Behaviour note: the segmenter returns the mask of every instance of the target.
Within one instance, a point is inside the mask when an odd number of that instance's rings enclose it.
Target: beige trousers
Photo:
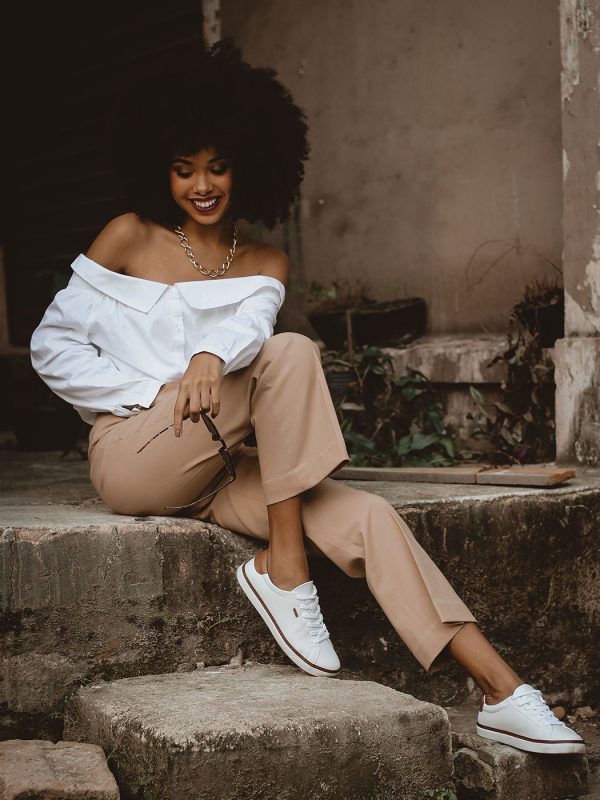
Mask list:
[[[464,623],[475,619],[390,504],[378,495],[355,489],[327,476],[350,461],[324,376],[318,346],[307,337],[296,333],[279,333],[268,339],[249,366],[223,376],[221,387],[221,409],[214,421],[229,448],[236,466],[236,481],[185,514],[218,524],[224,528],[267,540],[269,535],[267,506],[303,493],[301,512],[305,538],[351,577],[366,578],[368,586],[394,628],[425,669],[437,668],[433,662]],[[173,515],[167,507],[188,504],[217,486],[223,474],[223,461],[203,421],[184,420],[182,438],[175,438],[172,428],[158,433],[172,422],[177,387],[163,387],[152,407],[128,419],[107,413],[99,415],[90,433],[91,480],[102,500],[117,513],[136,515]],[[257,448],[244,443],[254,429]]]

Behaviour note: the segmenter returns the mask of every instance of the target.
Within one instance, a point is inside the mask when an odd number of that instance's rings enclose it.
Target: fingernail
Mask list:
[[[182,432],[178,429],[175,429],[175,435],[176,437],[180,437],[181,433]]]

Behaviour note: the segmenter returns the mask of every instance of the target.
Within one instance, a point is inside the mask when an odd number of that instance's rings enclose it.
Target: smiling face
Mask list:
[[[213,225],[221,221],[227,213],[231,205],[232,179],[232,170],[230,162],[219,154],[214,148],[206,148],[192,155],[176,156],[170,164],[170,187],[172,196],[177,205],[183,210],[188,218],[201,225]]]

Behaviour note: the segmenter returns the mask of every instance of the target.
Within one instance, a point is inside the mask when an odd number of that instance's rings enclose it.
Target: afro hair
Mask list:
[[[232,216],[252,223],[261,222],[269,228],[288,218],[291,207],[298,195],[309,150],[305,115],[271,69],[253,67],[243,61],[239,50],[228,37],[211,48],[145,75],[130,86],[117,109],[114,134],[115,162],[127,209],[168,227],[181,222],[183,213],[171,197],[168,178],[169,165],[174,157],[192,155],[205,148],[214,147],[219,155],[228,159],[233,169]]]

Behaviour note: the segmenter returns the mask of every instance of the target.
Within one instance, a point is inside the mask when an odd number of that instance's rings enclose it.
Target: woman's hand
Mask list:
[[[223,369],[224,361],[219,357],[209,352],[202,352],[193,356],[186,371],[179,382],[179,389],[174,410],[174,431],[176,437],[180,437],[182,433],[182,421],[188,417],[195,423],[200,420],[200,410],[207,412],[211,411],[212,418],[217,416],[220,409],[220,387],[223,375]]]

